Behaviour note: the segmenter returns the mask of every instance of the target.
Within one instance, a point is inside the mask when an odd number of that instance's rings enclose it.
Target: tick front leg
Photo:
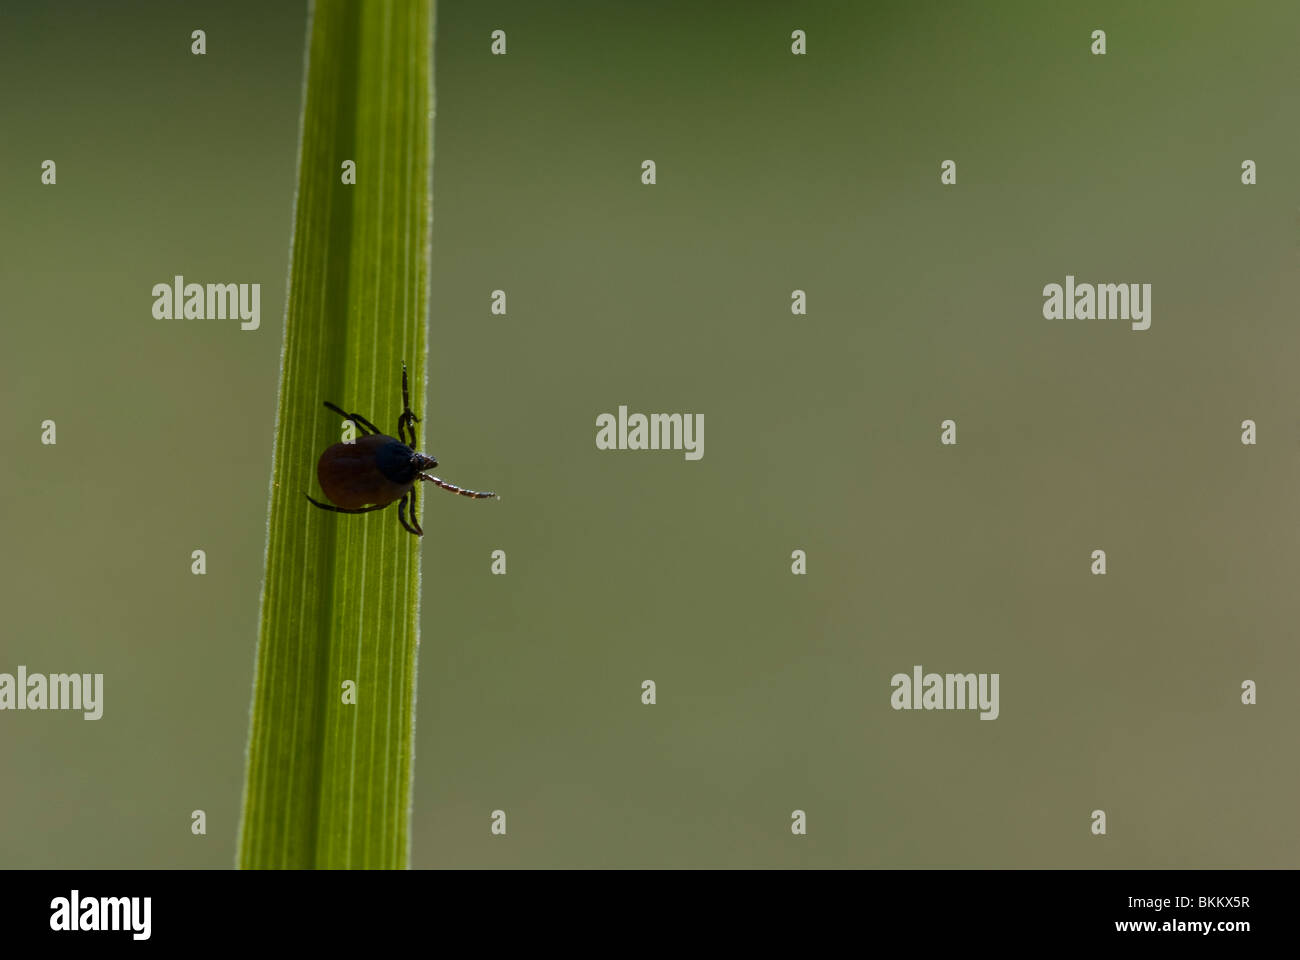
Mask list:
[[[417,475],[418,479],[431,483],[447,491],[472,498],[481,499],[493,498],[499,499],[498,495],[493,492],[482,492],[465,489],[442,480],[434,476],[421,473]]]
[[[414,450],[416,446],[416,433],[413,424],[420,421],[408,410],[399,416],[398,427],[398,439]]]
[[[403,413],[399,416],[398,427],[398,436],[400,440],[415,449],[415,432],[413,424],[421,421],[415,416],[410,406],[407,373],[405,363],[402,364],[402,372]],[[409,431],[409,440],[407,437],[405,431]]]

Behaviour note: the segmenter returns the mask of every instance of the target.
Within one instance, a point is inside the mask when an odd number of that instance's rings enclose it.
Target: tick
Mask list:
[[[406,368],[403,363],[402,374],[403,411],[398,420],[398,438],[385,435],[367,419],[356,413],[349,413],[328,401],[323,402],[326,408],[353,422],[362,434],[351,443],[339,442],[329,447],[320,457],[317,467],[318,483],[333,505],[318,501],[305,494],[311,503],[320,509],[347,514],[359,514],[384,509],[395,501],[399,502],[399,522],[413,535],[424,536],[416,515],[416,480],[429,482],[447,491],[476,499],[497,498],[495,493],[464,489],[423,472],[438,466],[437,459],[414,450],[415,438],[414,423],[420,422],[410,408]],[[409,498],[409,523],[406,515]]]

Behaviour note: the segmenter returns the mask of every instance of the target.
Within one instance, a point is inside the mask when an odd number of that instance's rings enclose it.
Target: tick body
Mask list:
[[[328,448],[318,460],[317,471],[320,486],[330,501],[343,508],[356,509],[368,505],[387,506],[410,492],[419,473],[436,466],[436,461],[420,454],[397,439],[376,433],[360,436],[352,444],[340,442]]]
[[[437,467],[437,459],[414,450],[415,436],[414,423],[419,421],[410,408],[406,369],[403,364],[403,411],[398,420],[398,438],[382,434],[370,421],[356,413],[348,413],[326,400],[324,406],[354,423],[361,434],[353,443],[339,442],[326,449],[317,463],[318,482],[332,505],[320,502],[307,495],[309,502],[322,509],[342,513],[365,513],[382,509],[395,502],[399,503],[399,523],[412,534],[422,537],[423,531],[416,516],[416,482],[429,482],[447,491],[476,499],[497,498],[496,493],[467,490],[423,472]]]

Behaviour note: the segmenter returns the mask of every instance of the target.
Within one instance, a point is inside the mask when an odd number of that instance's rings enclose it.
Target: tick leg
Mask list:
[[[412,420],[419,421],[412,415],[409,399],[409,394],[407,374],[405,363],[403,363],[402,382],[404,407],[404,411]]]
[[[311,503],[319,508],[330,511],[347,514],[359,514],[381,510],[391,504],[376,505],[361,508],[349,509],[343,508],[328,504],[322,503],[313,499],[308,495],[304,494]]]
[[[416,476],[421,480],[430,482],[443,489],[461,495],[478,499],[495,498],[499,499],[498,495],[492,492],[480,492],[462,488],[431,475],[421,473]]]
[[[409,494],[402,497],[399,503],[399,520],[405,529],[415,535],[419,536],[423,536],[423,531],[416,519],[415,512],[415,495],[413,489]],[[405,510],[408,497],[409,495],[411,503],[410,510],[411,515],[410,519],[412,522],[408,523],[405,516]]]
[[[405,362],[402,366],[402,386],[404,409],[399,419],[398,427],[399,433],[399,439],[414,449],[415,445],[415,433],[413,423],[421,422],[419,418],[415,416],[410,407],[407,373]],[[402,431],[409,430],[409,441]]]
[[[330,402],[325,401],[324,406],[332,411],[337,413],[345,418],[353,421],[359,425],[369,429],[371,433],[376,434],[380,433],[379,429],[372,424],[365,418],[356,413],[348,413]]]
[[[416,446],[416,439],[413,424],[419,420],[410,411],[406,411],[399,417],[398,426],[398,439],[414,450]],[[407,434],[409,431],[409,439]]]
[[[410,512],[410,520],[418,532],[421,537],[425,534],[416,516],[417,488],[413,486],[409,492],[410,502],[409,508]]]

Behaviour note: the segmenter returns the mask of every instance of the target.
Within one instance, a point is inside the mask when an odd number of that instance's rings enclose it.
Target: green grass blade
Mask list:
[[[342,419],[321,406],[326,399],[373,421],[383,432],[397,435],[402,362],[410,367],[413,409],[423,415],[431,217],[433,1],[315,0],[309,22],[297,189],[257,662],[238,862],[241,867],[398,868],[408,862],[419,597],[419,541],[399,526],[396,508],[351,517],[312,508],[303,493],[322,499],[314,470],[321,451],[341,438]],[[356,161],[356,185],[342,183],[343,162]],[[356,705],[343,702],[344,681],[356,682]]]

